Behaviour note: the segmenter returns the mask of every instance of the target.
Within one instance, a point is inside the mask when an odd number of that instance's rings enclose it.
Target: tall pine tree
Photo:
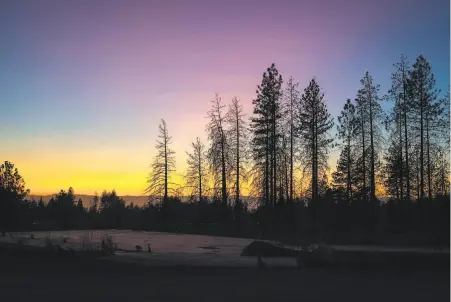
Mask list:
[[[345,197],[348,203],[350,203],[352,199],[354,179],[354,169],[355,163],[354,159],[355,155],[355,147],[354,140],[358,125],[356,117],[355,105],[348,98],[338,119],[337,132],[337,136],[340,142],[341,152],[337,165],[337,169],[333,174],[334,185],[340,189],[340,190],[345,192]]]
[[[398,152],[402,155],[397,155],[401,161],[397,175],[399,176],[400,188],[400,196],[403,200],[404,190],[404,178],[405,180],[405,195],[407,200],[410,200],[411,196],[410,171],[409,158],[409,150],[410,146],[409,141],[409,135],[410,125],[408,117],[409,115],[409,104],[410,100],[408,92],[409,90],[408,84],[409,70],[409,63],[406,57],[402,55],[399,62],[394,64],[395,71],[391,75],[392,84],[389,93],[389,97],[394,103],[393,116],[397,126],[396,130],[399,142],[398,147]]]
[[[424,56],[420,55],[416,60],[411,71],[409,73],[409,89],[411,100],[410,109],[414,114],[414,121],[416,125],[415,129],[419,140],[417,143],[419,151],[419,182],[418,186],[419,190],[419,199],[423,200],[425,196],[425,172],[427,173],[428,179],[428,187],[429,195],[431,195],[431,176],[430,143],[430,138],[431,122],[438,113],[434,104],[437,94],[435,87],[435,79],[429,63]]]
[[[325,174],[325,169],[327,168],[328,152],[333,139],[328,136],[328,132],[333,126],[333,119],[329,113],[323,99],[324,95],[320,90],[315,78],[313,78],[301,97],[298,115],[298,135],[303,143],[302,150],[302,156],[304,160],[304,164],[310,167],[311,177],[311,197],[312,201],[316,201],[319,195],[318,184],[320,180],[319,173]]]
[[[254,108],[254,115],[251,119],[251,127],[253,134],[253,138],[252,142],[254,157],[254,185],[258,187],[257,191],[266,204],[270,203],[275,204],[277,197],[277,158],[278,144],[280,135],[278,128],[281,118],[282,77],[279,73],[274,64],[272,64],[263,75],[262,83],[257,87],[257,98],[253,100]]]
[[[361,82],[362,88],[358,90],[357,99],[357,109],[361,125],[362,145],[362,161],[365,168],[366,166],[366,162],[369,162],[369,183],[370,181],[369,194],[370,200],[375,200],[376,196],[376,175],[379,164],[378,158],[380,146],[382,138],[382,133],[380,127],[383,120],[383,114],[378,95],[379,85],[374,85],[372,76],[367,71]],[[369,138],[368,142],[364,141]]]

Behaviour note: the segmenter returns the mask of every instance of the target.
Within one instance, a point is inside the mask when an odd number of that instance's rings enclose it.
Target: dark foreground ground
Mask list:
[[[261,270],[253,269],[219,268],[214,269],[198,268],[156,268],[139,266],[96,259],[58,259],[36,255],[19,255],[0,252],[0,301],[180,301],[370,301],[449,301],[449,266],[441,270],[409,269],[400,270],[376,269],[307,269],[303,270],[271,269]]]

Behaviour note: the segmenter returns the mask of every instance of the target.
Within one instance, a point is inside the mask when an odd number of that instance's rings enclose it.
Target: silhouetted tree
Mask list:
[[[395,69],[391,76],[392,84],[389,93],[389,98],[394,101],[394,106],[393,110],[394,120],[398,126],[396,129],[399,141],[398,148],[398,152],[402,155],[397,155],[401,161],[399,165],[399,172],[397,173],[399,177],[401,199],[403,199],[403,180],[405,177],[406,189],[406,199],[410,201],[411,195],[410,175],[409,154],[409,124],[408,114],[409,108],[409,102],[410,102],[408,81],[410,68],[406,57],[403,54],[398,62],[393,65]]]
[[[234,97],[228,109],[225,120],[228,126],[227,133],[230,149],[230,156],[233,162],[230,168],[231,175],[234,179],[232,187],[235,193],[235,207],[240,207],[241,186],[242,182],[247,180],[247,171],[246,167],[248,155],[247,152],[247,144],[248,132],[246,123],[244,119],[245,115],[243,112],[243,108],[238,98]]]
[[[435,176],[434,174],[435,190],[438,195],[445,196],[449,194],[450,180],[449,181],[450,173],[450,169],[449,156],[446,156],[448,150],[438,149],[435,162]]]
[[[369,156],[369,160],[370,196],[371,201],[375,200],[376,188],[376,179],[377,169],[379,165],[379,152],[382,136],[380,126],[383,121],[383,113],[378,95],[379,85],[373,84],[373,78],[367,71],[361,82],[362,88],[358,90],[357,99],[357,110],[361,124],[362,146],[363,153],[361,159],[365,167],[366,156]],[[369,140],[368,145],[365,141],[365,136],[367,139],[369,135]],[[368,151],[366,150],[366,146],[368,146]]]
[[[429,63],[424,56],[420,55],[416,60],[411,71],[409,73],[409,91],[412,99],[410,109],[414,112],[415,122],[417,126],[419,141],[419,168],[418,168],[420,176],[419,183],[419,197],[422,201],[424,197],[425,183],[424,178],[425,168],[427,168],[429,198],[432,199],[431,184],[430,138],[431,126],[431,120],[435,118],[439,113],[435,103],[437,95],[437,91],[435,89],[435,79]],[[425,154],[426,156],[426,164],[425,161]]]
[[[3,232],[7,229],[16,228],[19,221],[19,216],[21,212],[22,205],[26,196],[29,192],[29,190],[25,188],[25,181],[11,162],[5,161],[0,167],[0,228]]]
[[[25,188],[25,182],[22,177],[19,173],[17,168],[14,168],[14,166],[11,162],[5,161],[0,167],[0,190],[5,192],[10,193],[16,198],[20,200],[24,199],[29,192],[29,190]]]
[[[358,126],[358,122],[356,116],[355,106],[348,98],[338,119],[337,132],[337,136],[340,142],[338,146],[341,146],[341,153],[338,161],[336,170],[333,174],[334,185],[341,190],[344,189],[347,202],[350,203],[352,198],[354,181],[353,177],[355,166],[355,159],[356,153],[354,141]]]
[[[188,165],[186,175],[185,174],[186,183],[185,187],[189,189],[191,197],[198,196],[198,201],[201,202],[204,200],[205,192],[208,192],[208,185],[209,181],[208,176],[208,164],[207,153],[205,145],[201,142],[199,138],[196,138],[196,141],[191,144],[192,148],[192,153],[186,152],[187,156],[188,156],[187,161]]]
[[[56,195],[52,198],[51,198],[47,207],[53,220],[53,221],[57,223],[59,227],[66,229],[74,227],[76,218],[76,204],[74,190],[71,186],[66,193],[66,191],[62,190]]]
[[[442,101],[444,108],[443,116],[444,124],[443,131],[444,129],[443,136],[445,145],[449,147],[450,143],[451,136],[449,135],[450,125],[450,104],[451,100],[450,98],[451,88],[449,85],[448,88]]]
[[[298,88],[299,84],[294,82],[293,76],[288,81],[285,93],[285,97],[286,115],[289,129],[288,133],[289,139],[289,184],[289,196],[288,200],[293,203],[294,197],[294,175],[295,153],[295,137],[296,139],[295,129],[297,109],[296,105],[297,106],[299,102],[299,93]]]
[[[304,92],[301,97],[298,115],[299,122],[298,127],[299,134],[302,144],[302,157],[305,166],[310,167],[311,177],[311,197],[312,201],[317,200],[319,191],[318,187],[320,171],[323,175],[327,167],[328,152],[333,139],[328,136],[328,132],[333,126],[333,119],[328,112],[327,107],[323,100],[324,95],[320,90],[315,78],[310,81],[308,88],[304,88]]]
[[[395,139],[391,139],[389,147],[387,152],[384,157],[385,163],[383,167],[384,185],[385,190],[387,195],[398,200],[402,200],[401,196],[402,180],[401,173],[402,169],[400,167],[402,164],[402,154],[399,152],[401,143]]]
[[[223,112],[225,105],[222,104],[222,99],[217,93],[213,101],[211,101],[213,107],[208,111],[207,116],[210,120],[206,127],[208,138],[211,143],[208,152],[208,157],[215,184],[214,185],[217,189],[217,184],[220,180],[221,196],[222,205],[227,205],[228,201],[228,192],[227,181],[229,173],[230,158],[229,157],[230,148],[225,127],[226,127],[225,116]]]
[[[45,211],[46,209],[46,205],[44,203],[42,196],[41,196],[38,202],[37,207],[37,211],[38,219],[41,220],[44,218]]]
[[[157,199],[164,202],[168,197],[170,191],[174,192],[174,189],[169,186],[174,184],[171,181],[171,173],[175,171],[175,152],[169,147],[172,142],[172,137],[169,135],[166,123],[162,118],[159,128],[159,133],[157,142],[155,146],[157,153],[151,166],[151,172],[148,179],[149,186],[146,191],[149,195],[149,200],[153,201]]]
[[[257,87],[257,98],[253,100],[254,108],[254,115],[251,119],[251,127],[253,134],[253,138],[252,143],[253,147],[254,171],[253,176],[254,178],[253,185],[258,187],[259,195],[267,205],[271,200],[271,204],[275,204],[277,197],[277,166],[278,146],[280,134],[278,131],[278,127],[281,121],[281,115],[282,77],[273,63],[263,74],[262,84]]]
[[[279,200],[282,204],[286,200],[290,203],[289,199],[290,193],[289,194],[290,178],[290,147],[289,124],[282,122],[279,126],[279,131],[280,135],[277,158],[278,156],[278,172],[277,170],[278,175],[277,179],[279,180],[278,187],[279,196]]]
[[[110,192],[104,191],[100,198],[100,214],[104,217],[106,225],[110,228],[118,228],[122,227],[122,219],[125,212],[125,201],[117,195],[114,189]]]
[[[448,90],[443,98],[440,102],[442,109],[441,115],[433,123],[435,127],[434,131],[437,136],[437,140],[435,143],[435,158],[433,161],[435,164],[434,180],[437,194],[445,196],[449,194],[450,178],[449,180],[450,170],[450,161],[449,163],[450,155],[450,86]]]
[[[92,213],[97,213],[99,205],[99,198],[97,192],[95,192],[95,194],[92,200],[89,208],[89,212]]]
[[[85,210],[84,209],[83,202],[80,197],[77,202],[77,209],[81,211]]]

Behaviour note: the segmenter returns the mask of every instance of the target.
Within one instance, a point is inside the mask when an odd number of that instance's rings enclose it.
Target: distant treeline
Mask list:
[[[204,199],[200,202],[183,202],[177,197],[169,197],[164,202],[138,207],[132,203],[127,205],[113,190],[94,197],[88,205],[84,205],[81,199],[76,199],[72,187],[67,191],[62,190],[46,203],[41,200],[27,200],[23,179],[11,163],[7,162],[0,167],[0,231],[75,229],[125,229],[163,231],[228,236],[276,239],[290,243],[315,242],[323,240],[330,243],[386,244],[403,245],[409,244],[436,245],[449,245],[449,195],[436,197],[430,202],[416,203],[391,200],[386,203],[355,202],[351,204],[334,199],[332,190],[321,196],[314,204],[310,203],[308,207],[305,202],[297,199],[292,203],[277,203],[275,207],[263,206],[251,211],[247,207],[225,206],[220,199]]]

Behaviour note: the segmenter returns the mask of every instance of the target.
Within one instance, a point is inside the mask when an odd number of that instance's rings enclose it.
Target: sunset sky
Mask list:
[[[337,116],[347,98],[354,99],[364,73],[368,70],[381,86],[381,94],[389,89],[392,65],[404,52],[412,62],[421,53],[430,61],[440,89],[447,90],[450,79],[450,9],[448,0],[316,1],[189,1],[126,1],[13,0],[0,2],[0,161],[9,160],[18,167],[32,194],[50,194],[72,186],[79,195],[114,189],[121,195],[141,195],[146,186],[146,178],[155,152],[154,148],[160,118],[165,119],[173,139],[179,173],[184,173],[185,152],[198,135],[206,143],[205,125],[209,102],[217,91],[228,103],[234,95],[241,99],[248,114],[252,113],[252,101],[264,70],[274,62],[286,80],[292,75],[303,90],[312,77],[316,77],[325,94],[325,99],[333,116]],[[333,154],[329,165],[335,166],[337,154]]]

